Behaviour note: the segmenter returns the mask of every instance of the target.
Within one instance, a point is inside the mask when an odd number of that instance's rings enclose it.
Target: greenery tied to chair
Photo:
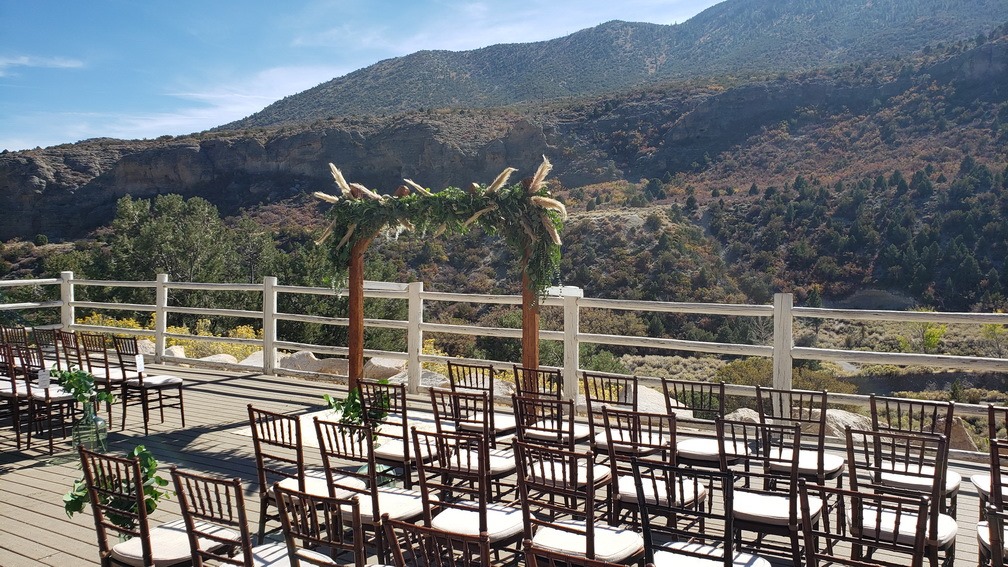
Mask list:
[[[50,369],[50,377],[55,379],[60,386],[82,404],[93,404],[97,402],[115,403],[116,398],[113,393],[95,389],[95,377],[90,373],[82,369],[72,367],[67,370]]]
[[[341,413],[339,420],[340,424],[361,425],[367,423],[376,424],[384,421],[388,414],[390,403],[387,393],[381,392],[375,404],[365,412],[360,388],[351,389],[345,398],[339,399],[327,394],[323,394],[324,401],[332,411]],[[380,384],[388,384],[388,379],[380,379]]]
[[[157,509],[159,501],[166,498],[170,498],[172,492],[163,488],[170,483],[157,473],[158,462],[151,452],[142,445],[138,445],[131,451],[127,452],[127,457],[138,459],[142,476],[145,507],[148,515]],[[68,517],[72,517],[76,513],[83,512],[89,501],[87,486],[85,479],[81,478],[74,482],[72,487],[63,497],[64,509]],[[135,516],[121,515],[110,513],[108,518],[118,526],[125,529],[135,529]],[[117,483],[130,482],[132,479],[110,478],[97,478],[96,482],[106,487],[116,486]],[[135,512],[131,505],[110,502],[117,508],[129,509]]]

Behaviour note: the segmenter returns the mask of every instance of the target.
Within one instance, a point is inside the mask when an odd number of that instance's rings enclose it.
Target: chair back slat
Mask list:
[[[735,550],[733,520],[730,507],[737,478],[732,470],[719,471],[680,466],[634,456],[631,463],[645,546],[645,561],[654,562],[654,551],[661,548],[661,542],[702,542],[707,545],[709,553],[697,555],[710,561],[717,553],[723,558],[726,566],[732,565]],[[705,501],[723,503],[717,507],[706,505]],[[680,521],[665,521],[675,517]],[[686,555],[690,555],[690,551],[682,551]]]
[[[113,546],[121,539],[139,538],[144,565],[153,565],[153,556],[140,466],[138,458],[123,458],[91,451],[79,445],[78,452],[81,460],[84,478],[92,508],[99,544],[99,551],[103,564],[111,555]]]
[[[364,535],[359,502],[356,498],[344,499],[317,495],[286,489],[276,484],[274,491],[282,522],[289,556],[296,557],[300,565],[311,565],[327,567],[346,565],[335,561],[340,551],[352,554],[354,567],[364,567],[366,554],[364,543]],[[306,549],[324,553],[324,557],[311,553],[305,553]]]
[[[391,549],[393,562],[396,567],[482,567],[495,564],[490,557],[489,535],[484,531],[477,536],[451,533],[439,529],[392,519],[385,515],[382,519],[386,539]]]
[[[51,329],[33,328],[33,335],[34,341],[45,359],[51,359],[58,370],[62,370],[63,366],[59,350],[57,333],[55,329]]]
[[[297,479],[301,490],[305,490],[304,481],[305,461],[301,426],[299,416],[291,416],[255,408],[250,403],[247,407],[252,434],[261,495],[269,496],[270,487],[276,482],[289,478]]]
[[[173,467],[171,473],[182,516],[185,522],[194,564],[199,566],[208,561],[222,564],[249,567],[254,565],[250,532],[248,524],[241,481],[236,478],[226,479],[186,472]]]
[[[64,355],[68,369],[74,367],[84,370],[89,370],[89,366],[85,364],[77,334],[75,332],[63,330],[57,330],[58,340]]]
[[[522,396],[512,394],[512,405],[517,426],[516,438],[524,443],[544,444],[573,450],[576,443],[574,418],[575,414],[574,401],[538,396]]]
[[[492,365],[462,363],[449,360],[447,364],[450,389],[454,391],[467,390],[475,390],[487,392],[493,397],[494,391],[494,377],[495,371]]]
[[[718,418],[724,417],[725,387],[724,382],[705,382],[662,378],[663,392],[668,413],[682,413],[682,409],[689,410],[688,418],[711,423]],[[684,416],[680,415],[678,420],[683,422]]]
[[[896,567],[919,567],[924,563],[929,499],[924,495],[904,496],[864,490],[858,491],[816,484],[801,480],[799,486],[802,515],[802,531],[807,567],[832,565]],[[846,516],[813,522],[812,499],[824,500],[828,498],[844,503],[838,509],[846,511]]]
[[[871,394],[870,399],[872,426],[874,430],[885,430],[945,435],[945,439],[950,439],[952,430],[954,410],[954,402],[950,401],[945,402],[878,396]]]
[[[560,369],[530,368],[514,364],[513,369],[516,395],[527,397],[545,397],[559,399],[563,396],[563,381]]]

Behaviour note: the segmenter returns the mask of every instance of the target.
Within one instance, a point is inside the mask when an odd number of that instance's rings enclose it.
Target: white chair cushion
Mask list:
[[[558,425],[556,420],[544,420],[536,423],[525,430],[525,434],[528,438],[546,441],[552,441],[557,439],[558,435]],[[573,426],[573,436],[575,441],[587,438],[591,436],[591,431],[588,425],[584,424],[576,423]],[[568,443],[566,424],[562,424],[563,430],[561,434],[561,443]]]
[[[654,567],[724,567],[723,550],[717,547],[686,542],[672,542],[661,546],[654,553]],[[758,556],[736,551],[732,563],[733,567],[771,567],[771,563],[765,559]]]
[[[360,478],[336,474],[334,480],[336,484],[335,496],[339,498],[348,498],[367,490],[367,484]],[[305,470],[305,492],[318,496],[330,496],[328,480],[323,470]],[[278,483],[283,488],[290,490],[300,490],[298,480],[294,478],[286,478]]]
[[[512,450],[496,449],[491,449],[488,451],[489,459],[489,471],[492,476],[504,475],[515,471],[517,467],[516,458]],[[475,450],[470,453],[470,459],[475,457]]]
[[[516,422],[513,414],[495,411],[493,414],[494,425],[495,431],[490,433],[498,435],[514,431],[516,428]],[[463,430],[482,431],[482,426],[477,426],[472,422],[479,423],[486,423],[486,417],[481,411],[466,418],[466,422],[461,423]]]
[[[491,542],[506,540],[515,536],[524,530],[522,510],[498,504],[487,504],[487,529],[489,538]],[[454,534],[459,534],[473,536],[479,536],[479,513],[477,509],[468,510],[452,507],[446,508],[432,519],[432,526]]]
[[[382,460],[399,461],[403,461],[406,454],[406,445],[402,439],[382,436],[378,436],[375,441],[374,454],[375,457]],[[429,461],[433,458],[436,447],[422,443],[420,447],[421,451],[420,459],[425,462]],[[415,450],[414,446],[411,441],[409,447],[410,459],[412,463],[419,457],[414,454]]]
[[[291,563],[288,554],[288,549],[286,543],[269,543],[253,547],[251,550],[253,558],[253,565],[256,567],[289,567]]]
[[[878,537],[876,534],[885,539],[893,539],[896,516],[894,511],[884,510],[880,516],[872,505],[864,505],[862,515],[865,525],[863,530],[865,534],[871,537]],[[938,519],[937,539],[939,546],[943,547],[951,543],[955,540],[958,529],[956,521],[950,516],[940,513]],[[903,513],[900,517],[900,531],[897,540],[901,543],[908,544],[913,542],[917,520],[915,514]],[[878,518],[878,525],[873,525]]]
[[[184,384],[182,378],[168,375],[156,375],[152,376],[145,376],[143,380],[143,386],[146,388],[157,388],[177,386]],[[140,383],[139,379],[130,379],[126,381],[127,386],[139,387]]]
[[[423,512],[423,504],[421,492],[397,488],[379,488],[377,492],[378,496],[378,516],[372,516],[371,507],[362,500],[362,517],[364,521],[373,524],[378,524],[382,513],[388,513],[392,519],[407,521],[419,517]]]
[[[932,483],[929,478],[935,474],[934,466],[924,465],[920,466],[908,463],[886,463],[886,468],[895,472],[881,472],[881,484],[894,487],[929,492]],[[959,490],[962,478],[960,474],[947,468],[944,491],[949,492]],[[898,474],[902,472],[910,472],[914,474]]]
[[[970,477],[971,482],[977,490],[981,497],[988,498],[990,493],[992,481],[991,475],[989,473],[985,474],[975,474]]]
[[[680,480],[678,488],[674,489],[673,499],[677,501],[676,506],[690,506],[695,502],[707,497],[707,488],[702,484],[698,486],[690,480]],[[646,501],[652,504],[659,503],[663,505],[669,505],[668,501],[666,483],[657,478],[653,485],[650,479],[643,484]],[[632,503],[638,502],[636,488],[633,476],[621,476],[617,478],[619,500]],[[651,494],[647,494],[650,490]]]
[[[595,558],[605,561],[619,562],[643,552],[645,544],[641,535],[631,530],[596,524],[594,524]],[[544,526],[537,530],[532,540],[534,544],[548,550],[583,557],[586,553],[586,528],[584,522],[562,521],[555,524],[569,526],[579,531],[577,533],[556,528]]]
[[[676,442],[676,447],[677,453],[680,458],[702,461],[713,461],[715,462],[719,460],[719,444],[717,438],[711,438],[703,437],[701,438],[679,438]],[[748,454],[749,450],[743,443],[739,442],[734,445],[727,443],[725,448],[728,456],[743,456]]]
[[[191,557],[190,543],[184,521],[180,519],[151,528],[150,534],[152,554],[154,562],[154,567],[165,567],[189,561]],[[142,544],[140,538],[134,538],[117,544],[111,550],[112,557],[121,562],[137,567],[144,567]],[[214,532],[224,538],[240,540],[240,533],[221,527]],[[204,539],[200,546],[210,549],[222,547]],[[205,524],[201,529],[207,529]]]
[[[31,386],[31,396],[37,399],[44,400],[48,391],[49,399],[53,402],[67,402],[75,399],[71,393],[56,385],[52,385],[47,388],[44,388],[36,386]]]
[[[814,450],[799,450],[798,461],[798,469],[799,475],[806,477],[818,474],[818,466],[819,452]],[[839,472],[845,467],[845,457],[828,452],[824,452],[823,457],[823,475],[828,476]],[[790,464],[779,461],[770,462],[770,467],[772,471],[786,471],[790,470]],[[792,453],[790,449],[785,449],[780,452],[780,459],[790,460]]]
[[[734,493],[733,517],[739,520],[762,524],[786,526],[790,519],[789,505],[791,501],[787,496],[746,491],[737,489]],[[809,501],[811,514],[814,518],[820,514],[822,507],[822,502],[819,498],[810,496]],[[798,511],[798,519],[801,519],[801,511],[799,506]]]
[[[569,470],[562,463],[557,462],[555,468],[546,466],[541,470],[536,465],[530,475],[533,480],[538,482],[559,480],[565,477],[570,478]],[[608,465],[596,464],[592,466],[593,482],[597,484],[603,482],[608,482],[611,477],[611,469]],[[578,486],[586,486],[588,469],[582,461],[576,468],[575,474],[578,482]],[[540,476],[540,472],[546,473]]]

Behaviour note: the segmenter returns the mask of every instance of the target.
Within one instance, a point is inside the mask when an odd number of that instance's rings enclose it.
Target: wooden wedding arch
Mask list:
[[[500,235],[522,260],[522,365],[528,367],[539,367],[539,301],[559,272],[561,239],[559,235],[567,215],[564,205],[551,197],[544,181],[552,167],[546,157],[532,177],[515,184],[507,184],[516,169],[508,167],[489,185],[474,183],[466,189],[447,187],[435,193],[408,179],[392,196],[380,195],[358,183],[348,183],[339,169],[330,163],[331,173],[341,193],[340,197],[316,191],[315,197],[332,204],[328,214],[331,221],[318,243],[330,241],[335,230],[346,230],[342,238],[329,248],[336,267],[346,270],[349,299],[349,390],[356,388],[363,374],[364,328],[364,254],[373,239],[384,231],[408,230],[436,237],[446,232],[464,233],[475,223],[486,233]]]

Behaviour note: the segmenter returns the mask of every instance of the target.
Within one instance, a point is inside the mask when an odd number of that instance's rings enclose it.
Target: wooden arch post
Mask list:
[[[370,243],[371,238],[358,240],[352,247],[348,269],[348,351],[348,392],[358,388],[363,375],[364,337],[364,271],[363,256]]]
[[[522,281],[522,366],[526,368],[539,368],[539,305],[536,296],[537,292],[532,288],[531,281],[528,275],[527,266],[531,256],[530,250],[526,247],[523,260]]]

